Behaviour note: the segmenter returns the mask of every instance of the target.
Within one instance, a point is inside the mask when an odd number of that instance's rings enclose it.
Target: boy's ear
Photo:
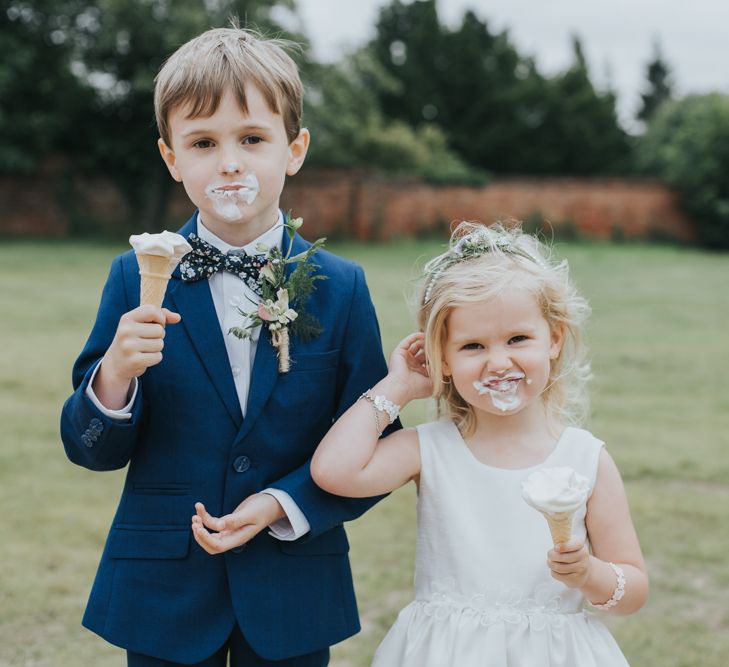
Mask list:
[[[553,360],[558,358],[561,351],[564,339],[564,325],[558,325],[551,328],[551,341],[549,357]]]
[[[293,176],[299,171],[305,159],[308,149],[310,141],[310,134],[307,128],[302,128],[297,136],[289,145],[289,154],[286,172],[287,176]]]
[[[181,183],[182,179],[176,166],[176,158],[173,149],[167,146],[163,139],[159,138],[157,143],[161,156],[167,167],[173,179]]]

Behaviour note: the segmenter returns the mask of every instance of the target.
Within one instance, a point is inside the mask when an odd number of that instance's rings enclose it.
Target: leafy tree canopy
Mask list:
[[[661,106],[638,145],[637,154],[638,163],[643,172],[657,176],[677,188],[684,206],[697,222],[699,240],[706,248],[729,249],[729,137],[729,95],[714,93],[706,95],[694,95],[675,102],[669,102]]]
[[[377,60],[394,81],[392,85],[377,91],[384,113],[416,127],[426,121],[436,123],[446,135],[449,145],[470,164],[499,173],[564,173],[587,174],[616,172],[624,168],[630,151],[627,135],[618,125],[613,92],[599,93],[592,85],[580,44],[575,40],[575,64],[565,73],[550,80],[539,73],[532,59],[519,54],[507,32],[494,32],[472,12],[466,12],[459,27],[452,30],[440,23],[435,0],[417,0],[409,4],[395,0],[381,10],[377,24],[377,33],[370,47]]]
[[[121,186],[137,220],[146,225],[160,214],[169,182],[156,148],[157,133],[153,110],[153,80],[164,59],[186,41],[209,28],[229,25],[232,16],[238,18],[242,24],[278,34],[283,32],[271,17],[273,8],[294,9],[292,0],[85,0],[11,0],[0,16],[0,75],[0,133],[16,138],[0,150],[2,170],[33,169],[43,156],[58,149],[71,156],[74,166],[88,172],[110,174]],[[16,139],[27,135],[27,143]]]
[[[641,95],[642,103],[637,115],[638,120],[649,122],[663,103],[672,99],[673,95],[673,84],[670,67],[662,55],[660,44],[656,41],[652,59],[646,67],[646,87]]]

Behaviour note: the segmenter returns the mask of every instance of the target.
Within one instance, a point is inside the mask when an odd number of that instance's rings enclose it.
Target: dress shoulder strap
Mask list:
[[[452,452],[454,447],[453,436],[455,427],[451,421],[435,421],[416,426],[418,436],[421,461],[421,480],[425,477],[429,477],[431,472],[450,466],[453,456]]]
[[[598,468],[600,453],[605,443],[583,428],[569,427],[565,430],[560,442],[555,463],[559,465],[567,465],[572,467],[590,481],[590,489],[594,488]]]

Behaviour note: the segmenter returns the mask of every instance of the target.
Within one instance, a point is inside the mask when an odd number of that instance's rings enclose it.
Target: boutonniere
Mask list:
[[[313,339],[321,333],[322,329],[317,319],[305,311],[305,305],[317,281],[328,277],[314,273],[320,266],[312,261],[312,255],[325,244],[325,238],[319,238],[304,252],[291,257],[292,241],[297,231],[303,223],[303,218],[289,218],[283,225],[290,240],[288,251],[285,256],[279,248],[259,244],[255,249],[264,255],[266,262],[260,271],[262,301],[253,312],[237,309],[247,320],[245,326],[231,328],[228,332],[240,338],[250,338],[253,329],[259,326],[265,327],[270,331],[272,343],[277,352],[279,374],[290,371],[290,359],[289,346],[290,336],[294,335],[305,341]],[[286,266],[296,264],[295,268],[286,276]]]

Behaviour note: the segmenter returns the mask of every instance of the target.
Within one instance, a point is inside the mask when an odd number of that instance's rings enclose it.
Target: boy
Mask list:
[[[359,631],[343,522],[361,515],[375,500],[353,501],[325,494],[310,480],[310,456],[334,419],[386,372],[377,322],[361,269],[322,250],[313,256],[323,276],[305,306],[323,330],[310,341],[291,336],[291,371],[279,374],[269,329],[257,328],[250,339],[235,338],[227,330],[242,323],[238,307],[253,312],[260,299],[255,282],[223,270],[202,276],[193,262],[233,250],[255,255],[261,243],[297,254],[309,247],[297,234],[291,241],[283,231],[284,218],[278,207],[285,176],[297,173],[306,155],[310,135],[301,126],[302,87],[295,65],[277,42],[264,40],[243,29],[212,29],[182,46],[163,66],[156,80],[155,100],[160,152],[174,180],[181,181],[198,210],[179,232],[196,247],[170,279],[164,307],[139,306],[139,270],[132,251],[114,259],[95,325],[73,371],[74,392],[63,407],[60,433],[71,461],[95,471],[130,467],[83,620],[85,626],[127,651],[129,666],[225,665],[228,653],[232,665],[320,666],[328,664],[329,646]]]

